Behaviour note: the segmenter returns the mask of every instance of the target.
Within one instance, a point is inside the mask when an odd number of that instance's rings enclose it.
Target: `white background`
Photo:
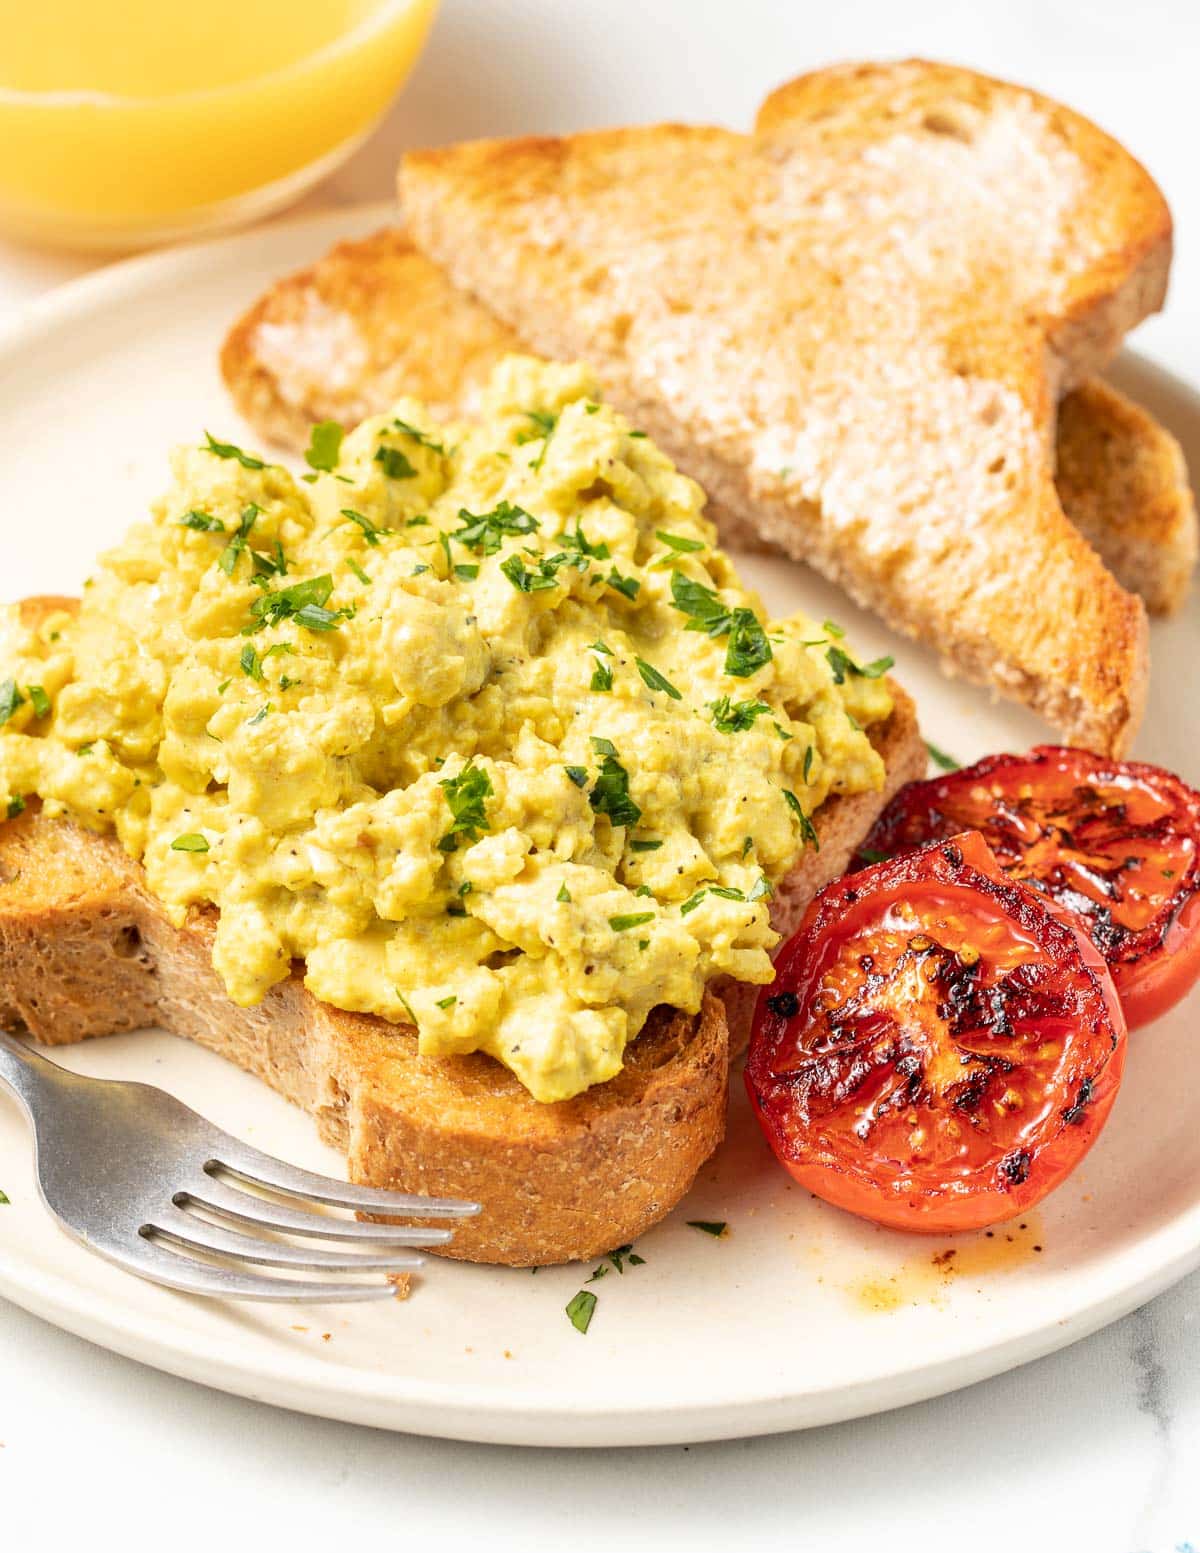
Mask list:
[[[205,1391],[103,1353],[7,1305],[0,1312],[0,1547],[49,1546],[120,1533],[124,1547],[368,1544],[384,1537],[413,1546],[521,1548],[544,1543],[602,1548],[909,1549],[952,1537],[975,1549],[1045,1548],[1174,1553],[1200,1541],[1200,1276],[1113,1328],[1057,1356],[954,1396],[882,1417],[804,1434],[718,1445],[593,1453],[531,1452],[412,1439],[299,1417]],[[306,202],[309,209],[387,197],[397,156],[405,147],[475,134],[554,130],[648,118],[711,119],[745,127],[764,93],[787,76],[835,59],[915,53],[961,62],[1032,84],[1088,113],[1147,162],[1177,213],[1177,257],[1169,312],[1139,333],[1138,349],[1200,381],[1200,193],[1196,164],[1200,8],[1193,3],[1089,6],[1030,0],[950,4],[707,0],[446,0],[428,55],[382,131],[348,168]],[[0,321],[48,287],[92,267],[92,261],[0,246]]]

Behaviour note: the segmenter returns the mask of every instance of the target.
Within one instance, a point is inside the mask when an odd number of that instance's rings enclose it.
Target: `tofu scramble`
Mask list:
[[[880,788],[884,768],[865,731],[891,712],[885,661],[858,665],[832,622],[770,621],[717,547],[700,488],[600,399],[588,369],[513,356],[495,371],[478,424],[436,425],[418,402],[405,401],[346,436],[332,423],[315,428],[303,477],[214,437],[174,452],[172,488],[100,563],[78,606],[26,628],[11,608],[0,648],[0,819],[36,794],[48,812],[118,836],[177,925],[195,908],[218,908],[213,962],[234,1002],[252,1005],[303,960],[305,984],[319,1000],[416,1028],[422,1054],[491,1053],[541,1102],[561,1101],[611,1077],[656,1004],[696,1012],[710,978],[770,981],[772,889],[816,836],[811,817],[828,795]]]

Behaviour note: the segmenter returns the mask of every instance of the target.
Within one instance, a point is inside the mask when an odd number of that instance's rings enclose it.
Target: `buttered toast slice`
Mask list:
[[[362,1184],[480,1200],[484,1213],[460,1228],[447,1254],[470,1260],[527,1266],[595,1257],[633,1239],[672,1210],[723,1136],[730,1048],[743,1045],[756,988],[730,987],[730,1017],[713,989],[695,1018],[660,1006],[628,1049],[618,1076],[557,1104],[539,1104],[510,1072],[488,1056],[421,1057],[413,1030],[318,1003],[295,973],[251,1009],[233,1005],[211,963],[214,913],[197,910],[177,929],[146,886],[144,871],[114,840],[44,814],[33,802],[23,814],[0,823],[0,1026],[24,1026],[38,1039],[55,1044],[155,1025],[195,1040],[258,1076],[313,1115],[323,1139],[346,1153],[350,1178]],[[910,699],[894,686],[895,711],[872,736],[887,766],[884,792],[831,798],[814,815],[821,849],[804,853],[777,891],[777,924],[787,932],[817,887],[840,872],[892,792],[924,770],[925,756]],[[23,611],[27,623],[70,605],[70,600],[28,600]]]
[[[1170,254],[1170,214],[1150,177],[1113,141],[1078,116],[1032,93],[963,71],[918,63],[825,71],[777,94],[774,122],[755,138],[678,124],[537,140],[479,142],[408,155],[399,176],[405,219],[417,245],[541,353],[590,359],[618,402],[727,509],[743,514],[763,538],[810,562],[899,629],[938,648],[947,668],[1034,707],[1071,740],[1109,753],[1126,749],[1141,716],[1147,669],[1146,612],[1116,581],[1065,515],[1053,484],[1053,408],[1060,391],[1102,366],[1135,321],[1161,304]]]
[[[350,429],[368,415],[384,412],[401,394],[414,393],[445,418],[470,413],[492,366],[522,343],[476,300],[455,288],[398,227],[339,244],[317,262],[276,282],[231,328],[221,352],[222,374],[237,407],[259,436],[297,453],[304,449],[314,423],[331,419]],[[1196,513],[1180,446],[1152,417],[1099,379],[1088,379],[1058,405],[1055,484],[1064,510],[1124,587],[1141,595],[1151,613],[1173,613],[1185,598],[1196,559]],[[772,549],[734,513],[709,507],[727,545],[747,549]]]

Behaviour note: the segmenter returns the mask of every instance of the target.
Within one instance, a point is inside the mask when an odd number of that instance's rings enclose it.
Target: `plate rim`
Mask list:
[[[1002,1333],[980,1345],[966,1329],[951,1351],[853,1381],[800,1393],[763,1391],[731,1400],[576,1408],[534,1400],[519,1384],[504,1392],[473,1382],[428,1380],[333,1367],[278,1347],[264,1347],[259,1364],[246,1363],[257,1338],[248,1338],[223,1353],[221,1340],[119,1302],[100,1305],[91,1291],[64,1275],[22,1265],[9,1248],[0,1246],[0,1296],[61,1328],[129,1358],[222,1391],[329,1418],[457,1440],[542,1446],[607,1446],[680,1443],[742,1437],[821,1425],[881,1412],[962,1388],[1049,1354],[1118,1319],[1200,1266],[1200,1195],[1189,1208],[1107,1259],[1080,1284],[1076,1297],[1034,1326]],[[400,217],[394,202],[380,201],[297,214],[236,233],[124,259],[50,289],[0,325],[0,358],[30,347],[38,338],[170,278],[183,284],[215,249],[225,255],[275,240],[357,237]],[[1200,391],[1151,356],[1126,350],[1121,355],[1200,419]],[[298,258],[283,261],[293,268],[307,261]]]

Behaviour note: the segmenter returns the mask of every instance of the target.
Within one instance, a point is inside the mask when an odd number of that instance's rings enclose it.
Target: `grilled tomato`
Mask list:
[[[1110,1112],[1124,1068],[1125,1022],[1104,960],[1072,916],[1004,874],[980,834],[968,832],[843,877],[821,890],[777,961],[776,980],[760,993],[745,1076],[752,1103],[776,1156],[801,1185],[838,1206],[892,1228],[937,1233],[976,1229],[1022,1213],[1062,1181],[1092,1145]]]
[[[905,787],[882,814],[859,855],[865,861],[890,856],[969,828],[980,831],[1005,871],[1076,913],[1109,965],[1131,1029],[1158,1017],[1185,995],[1200,976],[1200,794],[1170,773],[1148,764],[1107,760],[1080,749],[1042,746],[1025,755],[997,755],[962,770]]]

